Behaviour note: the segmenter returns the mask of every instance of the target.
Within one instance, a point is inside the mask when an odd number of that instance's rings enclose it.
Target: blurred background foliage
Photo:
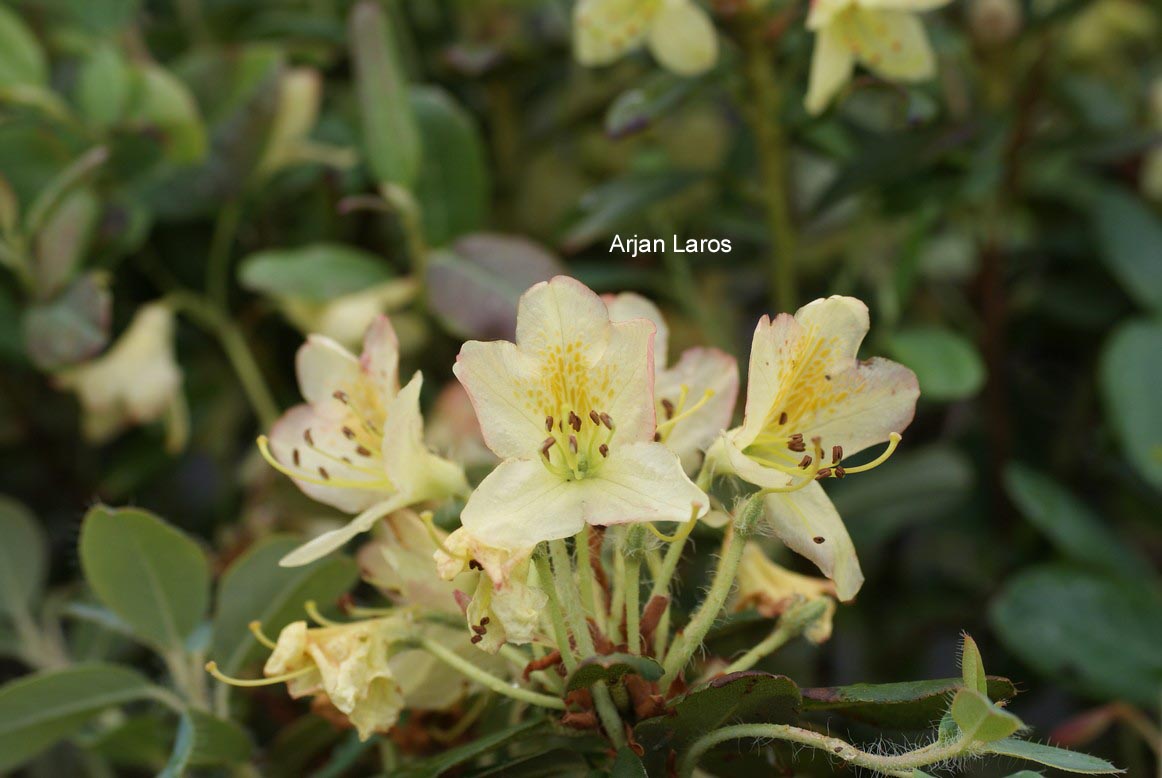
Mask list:
[[[144,506],[203,540],[218,572],[259,538],[331,518],[257,460],[254,436],[297,397],[291,365],[303,332],[322,331],[353,345],[373,313],[389,311],[401,336],[405,372],[423,368],[429,402],[446,382],[460,341],[511,334],[517,295],[531,283],[565,271],[603,292],[637,289],[664,306],[678,347],[709,342],[745,358],[755,317],[776,310],[777,290],[747,74],[755,55],[739,43],[758,28],[780,91],[775,105],[794,227],[798,305],[820,295],[851,294],[869,301],[874,321],[867,354],[886,354],[915,369],[924,395],[900,453],[884,467],[832,489],[869,577],[856,606],[840,609],[831,643],[790,648],[766,666],[811,686],[950,676],[959,632],[974,634],[995,672],[1019,681],[1014,711],[1044,733],[1064,721],[1059,741],[1101,753],[1138,776],[1152,773],[1153,758],[1131,723],[1162,705],[1162,180],[1162,10],[1135,0],[960,1],[926,19],[940,63],[938,80],[908,88],[861,76],[836,108],[816,119],[802,109],[810,44],[801,4],[732,0],[710,2],[722,39],[719,65],[696,79],[668,75],[643,53],[597,71],[577,66],[570,53],[571,4],[558,0],[264,0],[8,0],[0,9],[0,259],[8,267],[0,282],[0,490],[32,509],[35,532],[16,503],[0,506],[7,557],[22,530],[47,537],[47,563],[8,558],[6,570],[48,576],[47,620],[81,593],[76,545],[80,516],[93,501]],[[76,396],[61,390],[61,373],[101,352],[144,304],[164,296],[174,303],[190,440],[179,450],[154,423],[100,441],[86,440]],[[611,253],[612,235],[731,239],[731,253]],[[62,617],[78,655],[132,660],[138,649],[84,619]],[[257,736],[276,765],[305,720],[270,696]],[[336,737],[312,730],[319,743],[311,758],[337,775],[358,756],[325,757]],[[6,678],[26,672],[30,658],[15,656],[0,665]],[[0,649],[18,655],[12,628],[0,619]]]

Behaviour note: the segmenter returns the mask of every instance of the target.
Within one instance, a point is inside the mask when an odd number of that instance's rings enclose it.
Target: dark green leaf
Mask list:
[[[566,691],[588,688],[599,682],[614,684],[620,682],[623,676],[629,674],[638,675],[646,680],[653,681],[659,679],[663,673],[662,667],[654,660],[648,657],[617,653],[590,657],[582,661],[566,681]]]
[[[889,338],[888,347],[893,357],[917,373],[922,399],[941,401],[965,399],[977,393],[983,385],[986,373],[983,361],[974,345],[962,336],[950,330],[937,327],[917,327],[898,331]]]
[[[392,778],[437,778],[446,771],[504,746],[514,741],[525,739],[545,728],[544,720],[535,718],[507,728],[478,738],[464,745],[449,749],[442,753],[414,763],[393,771]]]
[[[989,616],[996,632],[1009,649],[1040,672],[1080,688],[1097,699],[1125,699],[1147,706],[1156,704],[1162,680],[1162,593],[1145,581],[1126,582],[1065,565],[1052,565],[1029,569],[1008,582],[992,604]]]
[[[47,83],[48,75],[48,66],[44,52],[36,38],[19,16],[12,10],[0,5],[0,87],[23,85],[41,85]]]
[[[162,651],[179,650],[201,621],[208,605],[210,580],[208,563],[201,548],[187,536],[150,513],[135,509],[115,509],[99,505],[90,510],[82,524],[79,551],[85,578],[102,603],[128,623],[137,635]]]
[[[15,680],[0,688],[0,771],[15,768],[55,742],[73,735],[91,718],[104,709],[152,696],[156,691],[146,679],[134,671],[114,665],[92,664],[39,673]]]
[[[127,62],[118,49],[107,43],[99,46],[84,60],[79,71],[76,98],[80,111],[90,123],[98,127],[108,127],[120,121],[128,107],[134,84],[134,75]]]
[[[44,534],[32,513],[22,503],[0,494],[0,613],[15,614],[26,613],[43,589],[47,572],[48,550]]]
[[[662,69],[643,80],[641,84],[625,91],[614,100],[606,113],[604,122],[606,134],[612,138],[622,138],[644,130],[683,102],[699,84],[698,80],[674,75]]]
[[[621,747],[618,751],[610,774],[611,778],[649,778],[641,760],[633,750],[627,747]]]
[[[1152,576],[1150,566],[1142,557],[1126,546],[1110,532],[1101,519],[1063,487],[1048,477],[1022,465],[1013,464],[1005,469],[1005,483],[1008,494],[1025,517],[1050,539],[1059,551],[1073,560],[1091,565],[1107,573],[1132,579]]]
[[[1158,387],[1162,385],[1162,360],[1159,356],[1162,342],[1162,323],[1155,321],[1132,321],[1121,326],[1108,341],[1101,356],[1100,384],[1111,423],[1122,445],[1126,457],[1139,474],[1157,488],[1162,490],[1162,403],[1158,403]]]
[[[804,711],[822,710],[835,712],[854,719],[885,728],[908,730],[927,729],[942,718],[947,707],[949,696],[963,686],[962,678],[945,679],[884,684],[859,684],[837,687],[808,688],[802,690]],[[994,701],[1008,700],[1015,696],[1017,690],[1008,679],[990,676],[988,680],[988,695]]]
[[[1092,215],[1102,259],[1127,293],[1144,307],[1157,311],[1162,310],[1162,250],[1162,220],[1137,196],[1119,189],[1102,188],[1093,197]]]
[[[335,243],[316,243],[292,249],[273,249],[252,254],[243,260],[238,271],[239,282],[245,288],[273,296],[320,302],[361,291],[385,282],[395,276],[388,264],[378,256],[353,247]]]
[[[348,557],[332,556],[309,565],[291,568],[279,567],[278,561],[302,542],[298,539],[275,535],[249,550],[231,564],[222,577],[218,591],[218,609],[215,615],[211,655],[226,674],[236,674],[250,661],[265,651],[247,628],[252,619],[258,621],[268,633],[275,635],[290,622],[304,618],[303,604],[309,599],[322,603],[333,602],[350,589],[358,577],[357,567]]]
[[[60,295],[50,302],[33,305],[25,310],[22,321],[25,348],[34,364],[43,370],[55,370],[80,362],[97,354],[109,340],[111,296],[104,281],[94,273],[79,278]]]
[[[1009,738],[991,743],[987,746],[987,752],[994,754],[1032,761],[1067,772],[1090,774],[1107,774],[1123,772],[1103,759],[1063,749],[1031,742]]]

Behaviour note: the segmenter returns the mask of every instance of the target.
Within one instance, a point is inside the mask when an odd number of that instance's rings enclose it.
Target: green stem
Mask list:
[[[741,738],[779,739],[827,752],[831,756],[853,765],[886,775],[911,778],[913,770],[959,756],[967,750],[972,742],[963,736],[945,743],[937,742],[897,755],[877,755],[863,751],[840,739],[790,725],[766,724],[743,724],[723,728],[709,733],[695,741],[681,761],[678,773],[684,778],[692,775],[702,755],[719,743]]]
[[[577,544],[577,561],[580,591],[582,602],[587,611],[592,614],[599,628],[604,632],[608,632],[608,626],[603,607],[597,598],[595,582],[591,562],[591,553],[589,544],[592,534],[592,528],[587,523]]]
[[[231,251],[235,241],[242,213],[241,200],[234,199],[226,202],[219,212],[215,225],[207,260],[207,272],[206,287],[209,298],[217,305],[224,308],[228,303]]]
[[[696,524],[697,519],[693,519],[680,527],[676,533],[676,538],[670,544],[663,559],[660,570],[653,580],[650,597],[670,595],[671,583],[685,545],[686,540]],[[664,657],[669,637],[669,628],[671,620],[671,609],[668,603],[660,619],[655,634],[655,656],[660,660]]]
[[[550,566],[548,557],[543,553],[534,554],[534,561],[538,574],[539,583],[547,595],[548,599],[550,617],[558,649],[567,672],[572,673],[578,663],[577,657],[570,643],[561,605]]]
[[[760,24],[746,24],[741,30],[741,42],[745,59],[745,74],[749,93],[751,109],[748,113],[754,135],[772,245],[769,268],[772,301],[777,311],[794,311],[798,300],[795,264],[797,237],[787,196],[788,175],[786,154],[787,146],[778,119],[780,104],[780,90],[769,54],[770,48],[764,39],[765,27]]]
[[[529,663],[530,658],[514,646],[510,644],[503,644],[500,649],[500,654],[511,663],[518,672],[522,673]],[[535,679],[547,688],[559,693],[564,689],[561,679],[556,675],[537,670],[530,673],[529,677]]]
[[[538,693],[512,684],[483,670],[439,643],[429,638],[418,638],[418,645],[435,657],[471,680],[492,691],[519,701],[551,709],[564,710],[566,705],[560,698]]]
[[[624,588],[625,594],[626,632],[629,652],[636,655],[640,655],[642,650],[640,628],[640,585],[639,581],[641,560],[640,554],[635,554],[626,559]]]
[[[767,638],[754,646],[723,670],[723,675],[751,669],[760,660],[776,651],[792,639],[800,635],[826,611],[827,603],[820,599],[805,603],[783,614],[776,627]]]
[[[189,292],[179,291],[168,294],[167,299],[174,307],[187,313],[194,321],[217,339],[231,364],[256,415],[264,427],[269,428],[278,419],[280,412],[241,331],[233,320],[224,311],[209,300]]]
[[[617,549],[613,554],[613,570],[612,593],[610,607],[610,613],[609,636],[616,642],[620,642],[622,625],[624,621],[626,599],[626,572],[625,557],[621,550]]]
[[[552,558],[556,587],[563,603],[565,615],[582,658],[594,656],[594,646],[579,598],[577,590],[573,584],[572,562],[564,539],[550,541],[550,551]],[[599,683],[590,688],[597,712],[610,740],[616,748],[624,747],[625,741],[622,723],[607,686],[603,683]]]
[[[734,585],[737,570],[745,543],[739,532],[729,528],[726,537],[711,588],[684,630],[676,639],[663,664],[665,672],[658,687],[664,691],[668,689],[696,651],[721,611]]]

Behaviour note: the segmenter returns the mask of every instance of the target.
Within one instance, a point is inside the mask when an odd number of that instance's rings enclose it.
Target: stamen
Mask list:
[[[846,474],[853,474],[870,470],[882,464],[894,453],[901,440],[901,434],[894,432],[890,433],[888,445],[884,452],[875,459],[865,464],[844,469]]]
[[[304,430],[303,435],[304,441],[310,446],[314,447],[313,437],[310,429],[308,428]]]
[[[798,453],[806,452],[806,445],[801,438],[797,439],[793,438],[788,441],[787,447],[792,451]]]
[[[569,443],[569,447],[570,451],[574,454],[578,454],[578,441],[575,435],[570,435],[568,439]]]
[[[322,466],[318,466],[317,469],[320,475],[325,481],[329,481],[330,477],[326,469]]]
[[[662,399],[661,401],[665,414],[667,420],[673,419],[675,408],[673,402],[667,399]]]
[[[576,432],[580,431],[582,422],[579,416],[575,412],[571,411],[569,413],[568,419],[570,427]]]
[[[664,434],[666,434],[676,425],[696,412],[703,407],[713,398],[715,394],[713,390],[706,390],[700,400],[696,403],[688,408],[684,407],[684,398],[682,404],[683,410],[678,415],[669,417],[668,420],[657,426],[658,430]],[[663,404],[667,401],[663,400]]]
[[[353,440],[356,436],[355,432],[351,428],[347,426],[343,426],[342,431],[343,435],[349,440]]]
[[[545,421],[546,432],[552,432],[554,421],[553,417],[551,415],[547,415]]]
[[[600,417],[602,424],[612,431],[614,429],[614,425],[613,421],[611,417],[608,413],[601,413]]]
[[[258,642],[267,648],[273,650],[276,648],[277,643],[265,635],[262,629],[260,621],[255,620],[248,623],[248,628]]]
[[[834,476],[839,479],[845,478],[846,473],[845,469],[840,465],[836,465],[834,468]]]
[[[476,644],[482,641],[483,637],[478,634],[474,634],[470,639],[471,644]]]
[[[356,448],[356,453],[364,457],[371,457],[372,453],[369,449],[362,445],[361,445]]]
[[[838,445],[834,445],[832,448],[832,464],[838,464],[842,460],[843,456],[843,451],[842,446]]]
[[[552,437],[548,437],[543,442],[540,450],[543,457],[547,460],[549,459],[549,451],[556,442],[556,438]]]
[[[274,685],[298,678],[318,670],[315,666],[311,665],[280,675],[259,679],[243,679],[230,677],[221,672],[215,661],[208,661],[205,666],[205,670],[218,680],[233,686],[244,687],[256,687]]]
[[[806,469],[811,465],[813,461],[812,457],[809,455],[805,455],[799,464],[799,468]]]
[[[598,448],[600,454],[604,457],[608,457],[609,453],[609,449],[608,445],[603,443]]]
[[[822,468],[816,473],[815,478],[817,480],[822,480],[831,477],[832,473],[831,468]]]
[[[786,425],[788,419],[788,415],[786,411],[782,411],[780,415],[777,423],[781,426]]]
[[[264,459],[279,472],[293,479],[321,486],[329,486],[341,488],[378,490],[391,489],[391,482],[382,476],[376,480],[360,481],[349,479],[332,479],[324,480],[317,478],[310,474],[288,468],[281,463],[274,457],[269,448],[269,439],[264,435],[257,438],[257,444]]]
[[[346,405],[348,405],[350,401],[349,395],[345,392],[341,390],[337,390],[332,393],[332,397]]]
[[[467,561],[472,561],[467,553],[453,553],[443,542],[439,532],[434,524],[434,515],[432,511],[422,511],[419,516],[427,531],[430,538],[436,547],[443,553],[452,558]]]
[[[589,415],[588,413],[590,419],[595,425],[600,426],[601,424],[601,419],[598,413],[594,410],[590,410]]]
[[[308,600],[304,603],[303,607],[309,618],[310,618],[321,626],[328,627],[343,626],[343,622],[336,622],[325,617],[320,613],[314,600]]]

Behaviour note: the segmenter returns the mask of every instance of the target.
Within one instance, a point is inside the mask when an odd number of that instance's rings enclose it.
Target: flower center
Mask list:
[[[593,473],[609,454],[609,446],[614,430],[614,423],[610,414],[591,409],[583,417],[575,410],[569,409],[563,418],[546,415],[545,426],[548,435],[542,443],[540,451],[543,462],[553,472],[568,480],[579,480]]]

